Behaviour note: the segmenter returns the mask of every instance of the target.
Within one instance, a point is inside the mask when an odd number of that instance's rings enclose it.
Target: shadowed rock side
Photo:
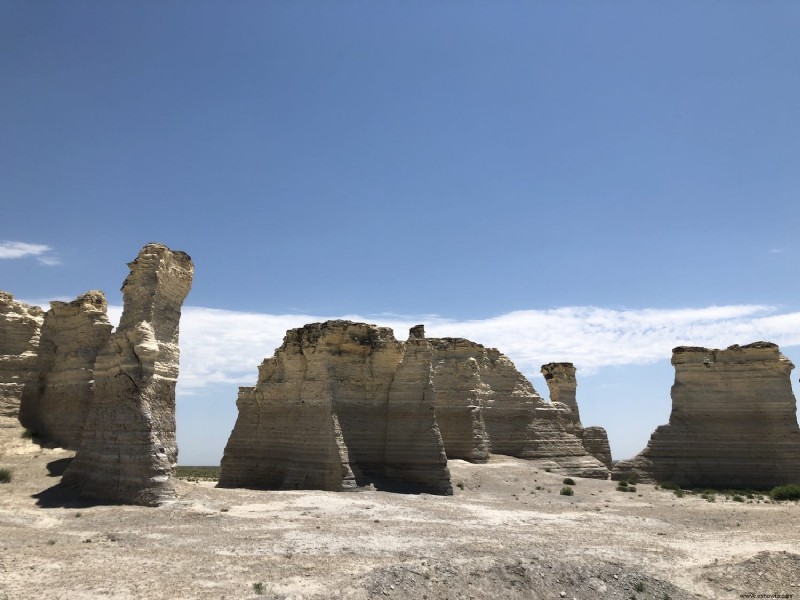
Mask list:
[[[391,329],[346,321],[327,321],[288,331],[280,349],[260,366],[257,385],[252,388],[241,388],[238,401],[239,416],[224,453],[219,483],[220,487],[248,487],[260,489],[305,488],[339,490],[372,483],[378,486],[406,484],[422,491],[447,494],[451,489],[432,403],[422,383],[408,381],[423,370],[412,357],[403,365],[403,347],[394,337]],[[401,376],[393,390],[393,382],[398,371]]]
[[[597,426],[585,427],[581,424],[579,409],[576,397],[577,382],[576,377],[576,369],[572,363],[563,362],[561,363],[549,363],[541,367],[541,372],[548,385],[551,403],[561,403],[570,409],[569,416],[573,425],[572,429],[567,428],[580,439],[586,451],[597,459],[609,469],[611,468],[612,458],[607,433],[604,428]]]
[[[19,413],[20,401],[24,386],[36,378],[36,369],[37,351],[40,338],[40,332],[44,317],[44,311],[37,306],[32,306],[16,301],[10,293],[0,291],[0,426],[19,427],[17,420]]]
[[[113,327],[107,318],[107,304],[104,294],[99,291],[90,291],[69,303],[54,301],[45,315],[41,332],[37,364],[38,378],[26,385],[22,397],[19,419],[25,427],[37,433],[40,438],[65,448],[75,449],[79,446],[86,418],[94,396],[94,363],[99,350],[107,343]]]
[[[108,502],[155,505],[175,498],[172,477],[177,458],[175,435],[175,391],[179,362],[178,334],[181,306],[191,287],[194,269],[189,255],[158,244],[147,244],[130,265],[130,273],[122,287],[124,305],[120,325],[98,355],[95,364],[95,399],[89,411],[78,452],[63,476],[63,484],[77,487],[82,495]]]
[[[575,434],[576,429],[570,408],[560,403],[546,403],[507,357],[498,351],[461,338],[432,339],[437,418],[448,458],[459,458],[475,462],[484,462],[490,452],[525,458],[548,459],[553,470],[576,476],[607,478],[609,469],[586,451],[581,441]]]
[[[435,413],[435,394],[432,378],[432,349],[430,343],[421,336],[418,327],[412,330],[409,338],[405,345],[403,358],[395,373],[390,390],[386,434],[386,473],[389,478],[414,485],[427,487],[434,494],[453,494],[445,449]]]
[[[616,463],[612,473],[614,479],[628,478],[634,475],[644,482],[673,482],[685,487],[747,488],[762,489],[800,481],[800,435],[796,413],[796,400],[792,392],[789,376],[794,365],[780,353],[777,345],[764,341],[743,346],[734,345],[725,350],[690,347],[678,347],[673,350],[672,363],[675,367],[675,382],[672,388],[672,410],[668,424],[657,427],[646,448],[634,458]]]

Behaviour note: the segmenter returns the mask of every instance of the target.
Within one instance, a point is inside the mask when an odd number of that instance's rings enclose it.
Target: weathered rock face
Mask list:
[[[35,378],[37,354],[41,328],[44,318],[44,312],[41,308],[16,301],[10,293],[0,291],[0,426],[18,426],[17,420],[19,412],[20,402],[24,387]]]
[[[224,453],[219,486],[224,487],[244,487],[269,489],[302,488],[340,490],[359,485],[405,485],[434,493],[452,493],[429,388],[430,374],[429,349],[424,339],[413,341],[407,357],[390,329],[346,321],[328,321],[290,330],[275,355],[261,364],[257,386],[240,389],[238,402],[239,416]]]
[[[489,387],[482,380],[480,375],[481,363],[484,358],[484,347],[462,338],[433,338],[428,341],[432,345],[433,383],[435,392],[435,407],[437,420],[448,458],[462,459],[474,462],[486,462],[489,456],[490,448],[484,417],[485,398],[490,394]]]
[[[181,306],[191,287],[194,269],[189,255],[158,244],[147,244],[130,265],[130,273],[122,287],[124,305],[120,325],[98,355],[95,364],[95,397],[87,416],[83,435],[75,458],[64,474],[63,484],[78,487],[82,494],[109,502],[155,505],[175,498],[172,477],[177,459],[175,435],[175,391],[179,358],[178,335]]]
[[[22,424],[43,439],[65,448],[76,449],[80,442],[86,418],[94,396],[94,363],[99,350],[108,342],[112,328],[107,316],[107,304],[104,294],[98,291],[90,291],[69,303],[54,301],[45,315],[40,338],[37,364],[38,378],[26,385],[22,397],[19,419]]]
[[[690,347],[678,347],[673,350],[672,362],[676,371],[672,394],[673,404],[669,424],[658,427],[644,450],[634,458],[616,463],[612,473],[614,479],[628,478],[634,475],[644,482],[673,482],[685,487],[702,487],[767,489],[778,485],[800,481],[800,430],[797,423],[796,404],[789,377],[794,365],[780,353],[777,345],[765,341],[743,346],[734,345],[725,350]]]
[[[548,385],[551,402],[565,405],[570,411],[569,415],[573,425],[572,429],[567,428],[579,438],[587,452],[596,458],[610,470],[612,459],[607,433],[604,428],[597,426],[585,427],[581,424],[579,409],[576,397],[577,382],[576,377],[576,369],[572,363],[563,362],[561,363],[549,363],[541,367],[541,371]]]
[[[551,402],[560,402],[570,408],[573,414],[573,422],[580,424],[580,416],[576,396],[577,381],[576,380],[576,369],[572,363],[564,362],[560,363],[550,363],[546,364],[541,367],[541,372],[547,382]]]
[[[562,403],[546,403],[509,359],[498,351],[461,338],[432,339],[437,418],[448,458],[458,458],[475,462],[486,461],[489,451],[524,458],[548,459],[553,470],[576,476],[608,478],[608,469],[588,453],[576,433],[572,410]]]

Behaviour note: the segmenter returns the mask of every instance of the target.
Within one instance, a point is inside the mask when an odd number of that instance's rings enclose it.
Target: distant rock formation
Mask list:
[[[179,358],[178,335],[181,306],[191,287],[194,270],[190,257],[185,252],[173,251],[160,244],[147,244],[130,265],[130,273],[122,287],[124,307],[119,326],[97,357],[95,364],[95,397],[87,417],[80,445],[75,458],[64,474],[63,484],[78,487],[82,494],[108,502],[156,505],[175,498],[172,476],[177,459],[175,432],[175,391]]]
[[[672,363],[675,367],[675,382],[672,388],[672,410],[668,425],[659,426],[652,435],[646,448],[634,458],[618,462],[611,473],[616,480],[635,477],[644,482],[673,482],[684,487],[743,488],[762,489],[800,481],[800,430],[797,423],[796,404],[789,377],[794,365],[780,353],[777,345],[767,342],[757,342],[743,346],[735,345],[723,350],[694,347],[678,347],[673,350]]]
[[[560,363],[549,363],[542,366],[540,370],[548,385],[551,402],[565,405],[569,410],[569,415],[574,427],[571,430],[581,441],[585,450],[611,470],[612,457],[606,429],[598,426],[582,427],[576,395],[577,384],[576,371],[573,363],[563,362]]]
[[[545,402],[529,382],[516,368],[511,360],[497,350],[462,338],[432,338],[435,394],[437,418],[448,458],[458,458],[478,463],[487,461],[489,452],[525,458],[548,459],[552,470],[575,476],[607,478],[609,469],[588,453],[575,433],[576,429],[571,411],[565,404]]]
[[[17,418],[19,414],[20,400],[25,386],[36,377],[36,361],[41,328],[44,318],[44,311],[37,306],[32,306],[16,301],[10,293],[0,291],[0,426],[18,426]]]
[[[36,369],[38,373],[37,379],[27,384],[22,396],[19,418],[23,426],[36,433],[42,439],[65,448],[75,449],[79,446],[87,415],[94,396],[94,363],[99,350],[107,343],[113,327],[107,316],[107,302],[103,293],[99,291],[89,291],[70,303],[51,301],[51,309],[46,312],[41,332]]]
[[[452,493],[441,437],[437,428],[430,386],[430,349],[426,339],[411,337],[407,354],[388,328],[347,321],[327,321],[288,331],[280,348],[260,365],[257,386],[240,388],[237,404],[240,413],[223,455],[219,487],[244,487],[260,489],[310,489],[341,490],[367,484],[392,487],[406,485],[416,490],[442,494]]]

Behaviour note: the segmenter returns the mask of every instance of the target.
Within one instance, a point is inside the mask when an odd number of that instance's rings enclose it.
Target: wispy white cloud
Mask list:
[[[0,259],[16,259],[32,257],[36,257],[39,262],[44,265],[50,266],[61,265],[61,260],[53,254],[53,249],[49,246],[41,244],[36,244],[14,241],[2,241],[0,244]]]
[[[258,365],[280,345],[287,329],[331,318],[343,318],[393,327],[397,339],[405,339],[409,327],[424,322],[428,337],[464,337],[501,350],[529,377],[538,374],[541,364],[553,361],[571,361],[586,374],[606,367],[649,363],[669,359],[673,346],[694,345],[723,348],[735,343],[743,344],[758,340],[768,340],[785,347],[800,345],[800,312],[780,313],[774,307],[759,305],[738,305],[669,310],[663,309],[609,309],[594,307],[566,307],[549,310],[517,311],[485,319],[457,320],[437,316],[355,315],[258,314],[197,307],[184,307],[181,322],[181,373],[179,385],[182,394],[192,393],[210,384],[254,385]],[[117,323],[121,307],[109,307],[111,320]]]

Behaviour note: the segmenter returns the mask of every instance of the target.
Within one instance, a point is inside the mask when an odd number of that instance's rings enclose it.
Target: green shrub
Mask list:
[[[732,496],[732,500],[735,502],[744,502],[744,498],[740,495],[739,494],[735,494]]]
[[[800,484],[790,484],[786,485],[778,486],[771,490],[770,495],[773,501],[796,500],[800,500]]]
[[[264,591],[264,584],[260,582],[257,582],[252,584],[252,588],[255,594],[258,595],[263,595]]]
[[[673,482],[668,481],[666,482],[660,482],[659,485],[662,489],[670,490],[675,491],[681,489],[681,487],[677,484]]]
[[[10,483],[12,480],[12,471],[7,468],[0,468],[0,483]]]
[[[564,478],[562,482],[563,484],[573,486],[575,485],[575,481],[571,478]]]
[[[680,489],[674,490],[675,497],[681,498],[683,497],[685,493],[684,490]]]
[[[563,487],[560,492],[560,495],[570,496],[574,496],[574,491],[571,487],[567,486]]]
[[[628,482],[626,480],[622,480],[618,482],[618,487],[626,487],[628,486]]]
[[[21,434],[21,438],[30,439],[37,437],[37,432],[31,430],[26,428]]]
[[[634,587],[635,591],[640,593],[644,591],[645,587],[644,583],[640,581],[636,583]]]

